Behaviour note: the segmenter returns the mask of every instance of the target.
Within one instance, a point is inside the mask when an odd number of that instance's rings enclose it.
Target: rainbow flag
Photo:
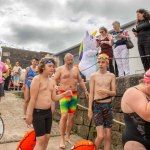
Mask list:
[[[79,60],[81,61],[83,54],[83,42],[81,42],[79,49]]]

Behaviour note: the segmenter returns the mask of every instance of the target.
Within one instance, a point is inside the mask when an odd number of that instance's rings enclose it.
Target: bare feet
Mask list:
[[[65,149],[65,139],[63,138],[61,138],[59,147],[62,149]]]
[[[69,138],[64,139],[67,141],[65,142],[67,142],[71,145],[75,145],[75,143]]]

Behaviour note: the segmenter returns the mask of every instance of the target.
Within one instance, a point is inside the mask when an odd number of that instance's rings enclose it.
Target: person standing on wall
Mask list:
[[[141,56],[150,55],[150,14],[147,10],[143,9],[140,9],[136,11],[137,17],[137,22],[136,29],[133,28],[132,30],[134,34],[137,38],[138,42],[138,48],[140,55]],[[146,71],[150,68],[150,56],[146,57],[142,57],[141,59],[144,67],[145,72]]]

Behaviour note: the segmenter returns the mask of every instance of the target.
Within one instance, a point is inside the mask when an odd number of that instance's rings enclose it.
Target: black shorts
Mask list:
[[[33,114],[33,126],[37,137],[42,136],[46,134],[50,134],[52,125],[52,113],[50,108],[45,110],[41,109],[34,109]]]
[[[2,83],[0,83],[0,97],[4,96],[4,84]]]

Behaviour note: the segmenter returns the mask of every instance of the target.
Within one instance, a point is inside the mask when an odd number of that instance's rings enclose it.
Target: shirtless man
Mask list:
[[[29,126],[32,122],[36,135],[36,144],[34,150],[46,150],[50,136],[50,134],[52,123],[52,113],[50,108],[51,106],[51,101],[54,100],[58,100],[64,97],[64,96],[68,96],[72,95],[72,91],[70,90],[68,90],[62,94],[56,95],[55,84],[54,85],[55,82],[51,79],[49,79],[49,75],[53,74],[54,72],[55,62],[53,58],[42,58],[40,62],[39,63],[39,75],[35,76],[32,81],[31,83],[30,90],[30,99],[29,104],[27,110],[26,118],[26,122]]]
[[[73,145],[73,143],[70,138],[70,134],[73,123],[73,121],[77,105],[77,83],[78,85],[78,82],[84,91],[87,98],[88,96],[88,92],[86,87],[80,75],[79,70],[75,67],[73,67],[73,63],[74,59],[73,55],[69,53],[67,53],[64,58],[65,64],[57,69],[55,75],[55,79],[56,83],[59,79],[60,83],[59,82],[60,86],[59,85],[60,93],[66,92],[64,91],[69,90],[71,90],[73,94],[73,96],[67,97],[62,98],[60,101],[61,118],[60,123],[60,129],[61,137],[60,144],[60,148],[65,149],[65,132],[66,134],[66,141]]]
[[[104,138],[104,150],[110,150],[111,144],[111,130],[113,118],[112,113],[111,107],[112,109],[112,102],[111,104],[112,97],[116,95],[116,82],[115,75],[107,71],[107,68],[109,64],[109,56],[103,53],[101,54],[99,54],[98,58],[99,70],[91,75],[90,82],[90,88],[89,103],[88,116],[91,121],[93,115],[94,119],[94,121],[96,126],[97,136],[95,140],[95,150],[99,150],[102,141]]]

